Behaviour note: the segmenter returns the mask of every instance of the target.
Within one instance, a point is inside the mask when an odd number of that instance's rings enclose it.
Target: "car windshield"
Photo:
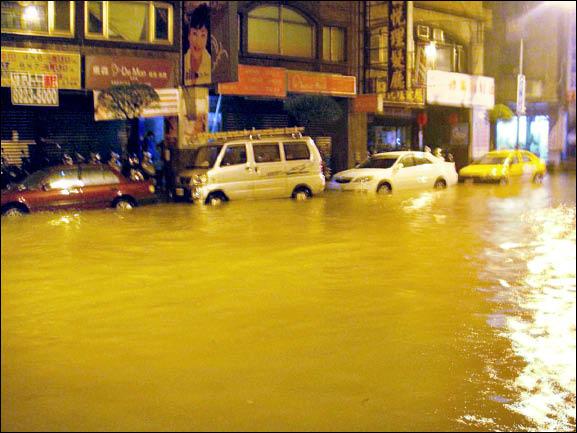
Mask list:
[[[221,149],[223,145],[213,145],[209,146],[200,147],[197,154],[196,154],[192,168],[212,168],[214,165]]]
[[[395,156],[396,157],[372,157],[360,164],[357,168],[386,169],[391,168],[395,162],[399,158]]]
[[[22,181],[22,185],[27,189],[39,189],[43,180],[48,176],[49,172],[44,170],[40,170],[31,174]]]
[[[481,165],[499,165],[504,164],[504,163],[507,158],[506,156],[505,156],[486,155],[474,162],[474,164]]]

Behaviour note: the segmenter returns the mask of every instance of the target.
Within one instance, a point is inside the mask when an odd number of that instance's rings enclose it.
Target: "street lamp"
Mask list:
[[[28,5],[24,10],[22,16],[23,19],[28,22],[36,22],[40,19],[39,13],[37,7],[36,7],[32,5]]]
[[[545,1],[538,6],[532,11],[521,17],[520,23],[523,28],[520,39],[519,60],[519,72],[517,78],[517,96],[516,103],[517,125],[516,150],[518,150],[520,146],[519,139],[520,117],[525,114],[525,87],[526,81],[523,72],[524,37],[523,32],[525,25],[522,21],[528,17],[526,15],[533,14],[543,7],[554,6],[556,9],[565,10],[575,9],[575,1]]]

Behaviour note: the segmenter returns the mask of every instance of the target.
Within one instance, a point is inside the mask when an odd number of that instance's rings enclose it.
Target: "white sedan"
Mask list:
[[[371,191],[388,194],[394,191],[419,188],[424,189],[430,188],[441,189],[457,184],[458,176],[454,163],[445,161],[427,152],[409,151],[399,151],[382,153],[373,155],[365,161],[352,169],[336,173],[327,184],[327,189],[343,191]]]

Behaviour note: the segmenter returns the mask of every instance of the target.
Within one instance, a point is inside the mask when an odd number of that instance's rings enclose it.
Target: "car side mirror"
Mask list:
[[[395,171],[397,171],[403,168],[404,168],[404,164],[402,163],[398,163],[395,167]]]
[[[44,191],[48,191],[52,188],[50,188],[50,184],[46,183],[44,183],[43,185],[42,183],[41,189]]]

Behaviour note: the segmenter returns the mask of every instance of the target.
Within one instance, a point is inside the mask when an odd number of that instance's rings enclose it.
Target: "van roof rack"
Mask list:
[[[294,138],[301,138],[305,128],[303,127],[287,127],[283,128],[258,129],[229,131],[213,133],[200,133],[194,138],[201,142],[205,142],[221,140],[241,139],[244,138],[251,140],[260,139],[265,137],[284,136],[288,136]]]

